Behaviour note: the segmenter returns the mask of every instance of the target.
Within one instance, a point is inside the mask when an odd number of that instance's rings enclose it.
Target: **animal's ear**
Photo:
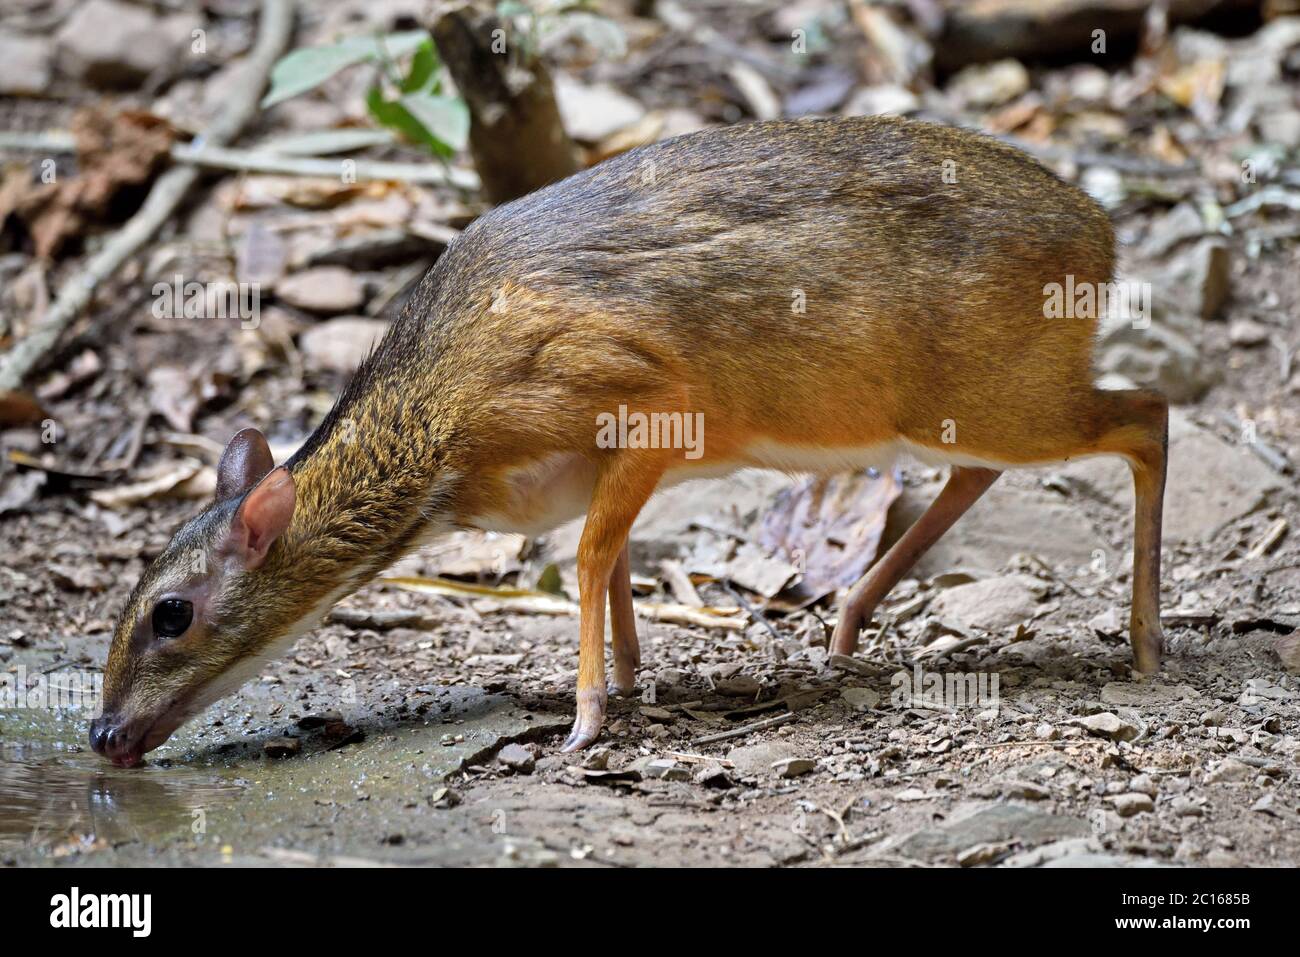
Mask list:
[[[225,550],[248,571],[262,565],[271,546],[290,524],[296,501],[295,483],[290,472],[283,466],[271,471],[248,493],[233,516]]]
[[[243,495],[265,477],[274,468],[274,461],[267,441],[261,432],[252,427],[240,431],[231,439],[223,453],[217,469],[216,500],[223,501]]]

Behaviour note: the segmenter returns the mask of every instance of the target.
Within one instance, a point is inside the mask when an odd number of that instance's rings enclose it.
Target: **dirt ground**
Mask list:
[[[1121,109],[1061,107],[1050,91],[1096,75],[1057,62],[1031,64],[1028,88],[985,107],[979,79],[934,75],[914,81],[930,114],[1006,129],[1011,111],[1053,118],[1067,153],[1097,148],[1081,130],[1103,130],[1128,153],[1170,162],[1164,128],[1195,174],[1133,185],[1111,210],[1124,247],[1122,273],[1151,278],[1159,295],[1227,287],[1207,317],[1201,299],[1157,309],[1155,325],[1179,335],[1104,354],[1101,371],[1163,388],[1175,396],[1163,590],[1167,661],[1156,679],[1134,676],[1127,644],[1131,501],[1122,464],[1089,461],[1006,476],[886,601],[853,660],[827,655],[835,591],[806,606],[786,586],[746,587],[773,556],[753,557],[765,516],[801,479],[757,473],[674,489],[654,501],[632,535],[643,664],[634,696],[612,699],[604,733],[592,750],[558,754],[572,719],[577,646],[574,524],[536,541],[466,533],[405,560],[387,576],[425,581],[422,588],[380,581],[361,590],[257,679],[195,720],[137,770],[116,770],[88,750],[84,714],[19,708],[0,710],[0,861],[8,865],[410,863],[452,865],[1296,866],[1300,860],[1300,687],[1295,634],[1300,624],[1300,377],[1292,361],[1300,346],[1300,206],[1214,218],[1239,197],[1218,171],[1264,135],[1259,124],[1217,139],[1153,92]],[[277,299],[258,330],[155,318],[148,307],[153,282],[176,271],[209,279],[235,270],[243,232],[260,217],[292,216],[324,246],[358,224],[386,230],[391,206],[462,225],[475,199],[399,188],[296,207],[272,176],[214,177],[161,239],[110,286],[32,385],[59,437],[44,443],[40,425],[5,428],[0,518],[0,670],[27,678],[102,666],[117,612],[141,571],[198,503],[195,489],[229,435],[248,424],[264,429],[278,453],[304,440],[349,374],[303,338],[336,319]],[[634,51],[616,63],[561,59],[565,73],[669,115],[669,124],[752,120],[754,94],[723,67],[717,35],[674,46],[616,3]],[[942,472],[905,464],[896,500],[873,475],[861,525],[886,548],[938,489]],[[70,82],[59,98],[0,100],[0,128],[55,129],[93,95]],[[868,70],[853,23],[827,14],[831,46],[814,61],[804,91],[822,92],[844,71]],[[704,4],[715,33],[750,49],[772,44],[774,5]],[[17,341],[37,303],[29,248],[3,256],[5,335]],[[341,122],[352,105],[343,92],[270,113],[259,134]],[[418,257],[347,265],[373,306]],[[152,107],[202,93],[212,76],[201,72],[153,92],[113,93],[115,104]],[[714,628],[655,619],[690,602],[671,571],[684,568],[703,608],[723,610]],[[1140,64],[1107,62],[1100,72],[1111,93],[1141,73]],[[352,19],[394,27],[385,5],[340,4]],[[1209,278],[1195,271],[1206,236],[1228,264]],[[38,281],[55,290],[82,258],[74,251]],[[1207,34],[1239,63],[1254,32],[1239,38]],[[298,42],[319,38],[338,21],[310,15]],[[158,494],[91,495],[131,489],[172,469]],[[229,4],[219,23],[234,35],[252,19]],[[1294,187],[1293,147],[1269,182]],[[1062,171],[1086,182],[1097,167],[1075,157]],[[1189,207],[1205,217],[1189,234],[1176,232]],[[1229,82],[1219,116],[1245,94]],[[1294,97],[1294,61],[1280,83]],[[927,699],[927,675],[947,688]],[[799,4],[809,15],[840,4]]]

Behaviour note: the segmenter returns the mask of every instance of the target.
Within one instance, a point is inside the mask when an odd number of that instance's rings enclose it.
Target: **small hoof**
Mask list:
[[[850,657],[855,653],[858,643],[858,636],[862,627],[861,621],[855,617],[844,617],[838,622],[832,636],[830,654]]]
[[[577,714],[574,725],[569,736],[561,748],[561,753],[569,753],[583,749],[595,741],[599,735],[603,722],[605,712],[606,694],[603,689],[599,691],[580,691],[577,696]]]

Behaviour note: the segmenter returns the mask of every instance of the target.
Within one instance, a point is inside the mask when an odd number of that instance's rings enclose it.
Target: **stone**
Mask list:
[[[1254,777],[1255,771],[1251,766],[1232,758],[1224,758],[1206,774],[1205,779],[1206,784],[1233,783],[1238,783],[1247,781]]]
[[[1013,780],[1002,784],[1002,793],[1004,797],[1036,801],[1051,798],[1051,793],[1049,789],[1035,783],[1021,780]]]
[[[964,809],[942,825],[924,828],[904,836],[889,848],[890,852],[906,857],[930,861],[950,858],[979,844],[1018,843],[1028,846],[1070,838],[1086,837],[1091,832],[1088,823],[1083,819],[1053,814],[1013,803],[1001,803]]]
[[[872,689],[857,687],[849,687],[841,690],[841,697],[844,702],[856,710],[864,711],[873,710],[879,706],[881,701],[881,695]]]
[[[772,769],[779,778],[795,778],[812,772],[816,766],[816,762],[807,758],[784,758],[773,763]]]
[[[996,62],[968,67],[956,73],[948,83],[947,91],[965,105],[978,108],[987,108],[1001,105],[1023,94],[1029,89],[1030,81],[1028,71],[1018,60],[1005,59]]]
[[[59,66],[71,76],[97,87],[118,88],[137,86],[156,71],[174,65],[189,53],[193,30],[198,29],[204,21],[192,14],[182,12],[160,17],[137,5],[108,0],[89,0],[76,6],[55,37]]]
[[[1261,113],[1256,119],[1262,138],[1267,141],[1279,144],[1289,149],[1300,147],[1300,110],[1292,109],[1273,109]]]
[[[300,336],[299,347],[309,365],[314,368],[346,373],[353,372],[378,343],[388,329],[388,321],[358,317],[344,317],[329,320],[311,327]]]
[[[643,770],[644,777],[670,781],[691,781],[691,775],[688,769],[671,758],[649,760]]]
[[[1270,327],[1258,322],[1247,319],[1232,321],[1229,327],[1229,340],[1233,345],[1250,348],[1267,344],[1271,338],[1272,332]]]
[[[520,774],[531,774],[536,768],[536,754],[526,746],[515,743],[506,744],[497,754],[495,759],[501,764]]]
[[[276,759],[289,757],[298,754],[301,749],[301,743],[298,739],[289,737],[278,737],[266,740],[263,745],[263,752],[267,757]]]
[[[1042,489],[1038,474],[1008,472],[967,511],[959,522],[919,559],[911,575],[924,580],[960,567],[993,572],[1002,569],[1013,555],[1024,552],[1032,545],[1032,551],[1050,565],[1087,565],[1097,549],[1109,550],[1108,542],[1087,519],[1076,503],[1062,500],[1062,495]],[[882,553],[922,514],[944,483],[941,477],[917,486],[907,486],[891,508],[888,523],[880,547]]]
[[[907,115],[921,108],[921,103],[918,97],[905,87],[889,84],[861,88],[851,96],[841,113],[846,116]]]
[[[364,289],[360,281],[350,270],[335,266],[320,266],[297,273],[279,282],[274,290],[277,298],[287,304],[306,311],[326,315],[336,315],[354,312],[365,303]]]
[[[646,111],[640,102],[608,84],[584,85],[562,73],[554,76],[554,89],[556,101],[565,129],[574,140],[594,143],[639,121]]]
[[[49,41],[44,37],[0,30],[0,96],[28,96],[42,94],[51,82],[53,53]]]
[[[1079,719],[1076,723],[1097,735],[1119,741],[1130,741],[1136,738],[1140,733],[1140,729],[1132,723],[1124,720],[1114,713],[1108,712],[1104,712]]]
[[[1193,542],[1212,538],[1225,526],[1260,509],[1283,488],[1278,476],[1244,445],[1230,444],[1192,422],[1184,412],[1174,409],[1170,411],[1168,475],[1162,536],[1166,545],[1184,541]],[[1122,462],[1097,458],[1070,463],[1059,469],[1062,475],[1087,483],[1096,493],[1112,500],[1125,515],[1132,515],[1132,480],[1128,469]]]
[[[991,631],[998,631],[1021,623],[1033,617],[1047,589],[1044,583],[1030,576],[1015,574],[985,579],[953,587],[940,592],[932,602],[930,608],[931,612],[943,620],[955,622],[965,627]]]
[[[1273,644],[1273,651],[1280,661],[1285,670],[1293,674],[1300,674],[1300,629],[1280,638]]]
[[[1130,324],[1113,325],[1102,332],[1097,365],[1102,372],[1121,375],[1139,385],[1155,388],[1176,404],[1195,401],[1218,377],[1217,372],[1202,362],[1198,349],[1188,336],[1164,324],[1153,322],[1145,328],[1137,328]]]
[[[1179,313],[1204,321],[1214,319],[1231,293],[1231,262],[1230,247],[1222,237],[1207,237],[1170,258],[1162,268],[1151,276],[1153,305],[1157,316],[1164,316],[1177,324]]]
[[[738,775],[749,777],[767,775],[776,763],[798,757],[797,750],[793,744],[783,741],[771,741],[734,748],[727,755],[727,761],[731,763]]]
[[[1140,813],[1151,812],[1154,808],[1154,802],[1151,796],[1143,793],[1128,793],[1112,797],[1111,801],[1120,817],[1130,817]]]
[[[1175,815],[1181,817],[1201,817],[1205,813],[1202,807],[1196,800],[1183,796],[1177,796],[1171,800],[1170,807]]]
[[[1101,690],[1100,697],[1103,704],[1119,707],[1149,708],[1193,701],[1201,697],[1200,692],[1188,685],[1164,685],[1153,681],[1125,682],[1108,682]]]
[[[760,692],[762,685],[757,679],[749,675],[736,675],[716,681],[714,685],[716,691],[721,694],[734,697],[753,698]]]

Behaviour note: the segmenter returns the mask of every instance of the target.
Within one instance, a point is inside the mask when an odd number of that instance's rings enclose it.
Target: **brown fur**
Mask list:
[[[741,461],[758,440],[815,448],[858,447],[897,441],[1011,466],[1097,453],[1122,454],[1163,487],[1163,399],[1094,390],[1092,363],[1094,320],[1044,318],[1044,289],[1050,283],[1106,283],[1114,266],[1112,227],[1095,202],[1018,150],[971,132],[897,119],[865,119],[765,123],[708,131],[632,151],[485,215],[447,249],[317,432],[288,464],[299,490],[293,521],[261,570],[224,581],[207,630],[225,667],[258,652],[334,589],[357,587],[416,543],[429,523],[464,524],[485,513],[507,512],[510,471],[554,453],[579,455],[595,468],[593,500],[579,558],[583,596],[581,693],[587,730],[603,706],[603,624],[605,589],[636,513],[681,453],[596,448],[595,418],[619,407],[705,414],[705,463]],[[129,684],[135,659],[119,633],[106,671],[110,697]],[[623,593],[615,588],[616,635],[623,680],[633,668]],[[154,600],[145,578],[123,620],[131,629]],[[1158,644],[1158,610],[1144,597],[1144,642]],[[224,502],[191,525],[220,530],[232,507]],[[1151,478],[1144,505],[1158,523],[1158,488]],[[956,424],[956,444],[942,440],[948,422]],[[175,546],[158,561],[177,562]]]

